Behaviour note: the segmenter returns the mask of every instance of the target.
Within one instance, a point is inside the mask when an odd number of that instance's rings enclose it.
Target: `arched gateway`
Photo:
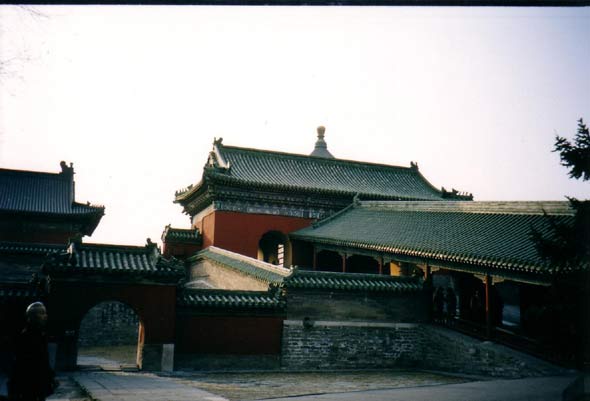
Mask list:
[[[139,321],[137,364],[140,368],[150,370],[172,370],[175,332],[176,285],[184,275],[184,268],[174,260],[167,260],[161,256],[156,245],[150,242],[144,247],[73,243],[66,253],[55,254],[44,264],[43,271],[47,276],[47,303],[50,319],[49,334],[57,342],[56,365],[59,369],[69,370],[76,369],[77,363],[79,330],[80,324],[87,312],[99,303],[116,301],[127,305],[137,313]]]

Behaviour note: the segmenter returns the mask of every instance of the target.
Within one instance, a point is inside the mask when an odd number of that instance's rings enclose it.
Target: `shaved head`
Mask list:
[[[45,326],[47,321],[47,316],[46,309],[43,303],[39,302],[34,302],[27,307],[26,311],[26,315],[27,321],[30,325],[41,328]]]

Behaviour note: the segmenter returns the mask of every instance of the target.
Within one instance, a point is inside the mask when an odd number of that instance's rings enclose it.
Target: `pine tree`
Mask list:
[[[551,232],[550,238],[543,236],[538,230],[533,230],[531,234],[540,255],[556,267],[581,268],[587,268],[590,261],[590,200],[578,200],[574,198],[568,198],[570,204],[575,211],[575,217],[572,225],[560,223],[548,216]],[[553,152],[559,152],[562,165],[569,168],[568,175],[572,178],[586,181],[590,179],[590,133],[588,128],[581,117],[578,121],[578,128],[573,143],[564,137],[556,136]]]

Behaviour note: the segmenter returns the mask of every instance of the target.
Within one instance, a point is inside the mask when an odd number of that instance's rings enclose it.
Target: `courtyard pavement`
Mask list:
[[[349,400],[372,401],[393,401],[397,400],[414,401],[561,401],[563,390],[576,378],[572,376],[564,376],[506,380],[473,381],[464,383],[427,385],[415,387],[326,393],[327,394],[311,394],[304,381],[300,383],[302,395],[279,398],[256,397],[256,399],[264,399],[278,401],[345,401]],[[164,377],[148,373],[116,372],[84,372],[71,375],[87,392],[93,400],[108,401],[185,401],[189,400],[200,401],[228,401],[224,397],[200,389],[186,383],[187,378]],[[56,394],[51,398],[53,401],[82,400],[82,398],[73,398],[61,397]],[[231,397],[234,400],[242,398]],[[274,385],[269,381],[268,386]],[[248,397],[243,399],[254,399]]]
[[[349,400],[370,401],[483,401],[562,401],[563,390],[574,380],[574,376],[562,377],[550,377],[526,379],[507,380],[480,381],[465,383],[379,390],[373,390],[357,392],[322,394],[283,398],[274,398],[273,401],[345,401]]]
[[[203,390],[178,383],[170,378],[157,376],[153,374],[145,373],[113,372],[90,372],[77,374],[73,377],[83,389],[88,392],[93,399],[103,401],[186,401],[190,400],[199,401],[227,401],[226,399]]]

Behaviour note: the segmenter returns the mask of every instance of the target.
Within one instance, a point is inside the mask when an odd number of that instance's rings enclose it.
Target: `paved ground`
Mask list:
[[[316,393],[318,388],[308,387],[305,380],[298,382],[300,395],[280,398],[264,397],[265,388],[270,389],[277,384],[269,380],[260,388],[261,392],[254,398],[236,398],[236,394],[232,394],[232,399],[263,399],[279,401],[344,401],[351,400],[374,401],[393,401],[397,400],[412,401],[562,401],[562,391],[574,380],[573,376],[562,376],[513,380],[474,381],[465,383],[421,386],[390,389],[337,392],[322,394],[310,394],[314,389]],[[195,387],[198,383],[187,383],[187,378],[164,377],[143,373],[117,372],[88,372],[75,374],[74,377],[80,384],[95,399],[103,401],[150,401],[154,400],[179,401],[189,400],[200,401],[224,401],[228,399]],[[315,376],[323,376],[320,372]]]
[[[205,391],[178,383],[169,378],[163,378],[152,374],[144,373],[112,372],[89,372],[74,374],[74,379],[79,383],[81,387],[89,393],[93,399],[104,401],[218,401],[226,401],[226,399]]]
[[[399,388],[390,388],[350,391],[350,386],[339,387],[339,383],[333,383],[324,389],[318,387],[322,376],[330,380],[324,373],[316,373],[313,381],[303,376],[294,382],[290,389],[297,389],[296,395],[276,397],[274,389],[280,385],[280,381],[294,375],[288,374],[279,380],[272,375],[285,375],[281,373],[273,373],[253,386],[258,388],[254,394],[250,391],[229,393],[225,390],[210,392],[198,387],[204,383],[222,382],[219,377],[211,379],[210,375],[199,375],[194,379],[187,377],[164,377],[148,373],[120,372],[81,372],[60,377],[61,387],[49,400],[54,401],[88,401],[92,400],[113,401],[215,401],[264,399],[278,401],[346,401],[350,400],[373,401],[517,401],[562,401],[562,391],[576,378],[572,376],[548,377],[510,380],[494,380],[447,384],[430,384]],[[238,388],[247,381],[247,373],[240,379],[237,373],[234,378]],[[224,391],[231,397],[223,398]],[[361,377],[365,372],[357,372]],[[350,380],[341,380],[345,384]]]
[[[273,401],[344,401],[351,400],[374,401],[495,401],[562,401],[562,391],[573,381],[574,377],[548,377],[529,379],[482,381],[456,384],[418,387],[343,393],[336,393],[284,398],[274,398]]]
[[[371,371],[308,372],[280,372],[190,373],[174,372],[173,381],[208,391],[226,398],[232,401],[247,401],[274,398],[298,396],[304,394],[327,393],[341,393],[346,392],[441,384],[461,383],[471,380],[467,379],[434,373],[394,370],[369,370]]]

